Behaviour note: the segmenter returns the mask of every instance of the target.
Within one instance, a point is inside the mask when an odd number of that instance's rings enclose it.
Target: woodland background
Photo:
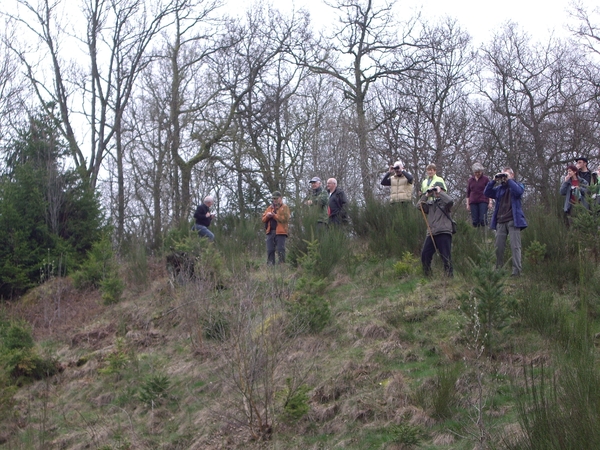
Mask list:
[[[0,447],[14,449],[329,449],[600,449],[600,374],[597,349],[600,344],[600,211],[593,201],[592,212],[576,207],[571,228],[565,228],[558,188],[567,163],[581,155],[589,156],[592,170],[599,159],[600,13],[572,5],[570,38],[535,42],[515,23],[506,23],[483,47],[474,48],[460,22],[449,18],[433,24],[416,16],[401,20],[401,4],[356,0],[333,2],[340,19],[322,32],[313,31],[307,12],[285,15],[269,4],[255,3],[242,18],[225,17],[213,1],[69,0],[2,2],[0,61]],[[476,160],[491,174],[509,164],[526,187],[524,207],[529,226],[522,234],[524,272],[519,279],[495,268],[493,231],[470,226],[463,201],[466,181]],[[391,208],[379,182],[390,163],[401,158],[420,184],[426,164],[435,162],[456,201],[457,234],[453,238],[454,279],[443,277],[439,258],[434,258],[433,278],[423,278],[418,257],[427,228],[417,208]],[[348,228],[317,234],[315,213],[301,204],[311,177],[335,177],[350,199]],[[275,189],[283,192],[292,210],[287,265],[265,266],[264,230],[258,217]],[[190,232],[192,211],[206,194],[217,196],[214,245]]]
[[[305,196],[310,177],[335,177],[353,202],[359,204],[386,197],[379,182],[390,163],[401,158],[420,184],[426,164],[434,162],[456,200],[462,200],[471,165],[478,160],[491,173],[509,164],[526,187],[527,201],[551,205],[566,164],[578,155],[587,155],[595,165],[599,146],[599,10],[589,11],[574,4],[565,22],[571,24],[572,37],[536,42],[515,23],[506,23],[485,45],[475,49],[459,19],[447,18],[433,24],[417,16],[400,20],[401,3],[366,0],[345,0],[331,3],[339,18],[328,30],[313,30],[309,14],[302,10],[286,15],[264,1],[252,4],[241,18],[223,16],[216,1],[83,0],[75,2],[13,0],[3,13],[4,29],[0,52],[0,136],[2,184],[14,182],[15,169],[27,159],[24,148],[35,142],[35,156],[46,172],[43,190],[50,203],[45,219],[55,231],[69,219],[60,213],[70,185],[78,184],[98,200],[118,246],[133,236],[141,238],[153,250],[160,249],[168,229],[189,220],[194,207],[207,193],[216,195],[218,214],[248,217],[263,208],[271,191],[281,190],[292,206]]]

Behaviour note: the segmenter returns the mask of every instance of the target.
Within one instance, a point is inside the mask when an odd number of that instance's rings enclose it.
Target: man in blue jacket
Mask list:
[[[495,200],[496,202],[490,228],[496,230],[496,267],[499,268],[503,266],[504,260],[504,253],[507,237],[509,237],[510,241],[512,256],[512,276],[520,276],[522,270],[521,257],[521,230],[527,227],[527,225],[521,204],[521,198],[524,191],[524,186],[514,180],[514,171],[509,167],[505,167],[502,172],[495,175],[494,179],[488,183],[484,191],[484,195]]]

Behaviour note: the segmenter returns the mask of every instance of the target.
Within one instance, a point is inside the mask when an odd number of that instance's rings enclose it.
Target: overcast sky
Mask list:
[[[511,20],[517,23],[537,40],[545,41],[553,30],[557,36],[567,36],[565,25],[569,20],[567,10],[572,0],[497,0],[493,1],[471,0],[398,0],[397,5],[398,10],[407,12],[406,17],[414,16],[414,11],[422,10],[423,17],[434,19],[448,15],[457,19],[464,29],[470,33],[476,46],[489,40],[492,36],[493,32],[498,30],[506,22]],[[305,7],[311,12],[312,19],[316,27],[325,27],[335,19],[331,8],[327,7],[321,0],[279,0],[272,3],[282,10]],[[246,0],[224,0],[228,5],[229,12],[235,13],[246,9],[251,3]],[[583,0],[583,5],[596,6],[591,0]]]

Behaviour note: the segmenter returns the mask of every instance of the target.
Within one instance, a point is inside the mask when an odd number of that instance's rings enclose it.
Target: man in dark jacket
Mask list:
[[[201,237],[206,237],[212,242],[214,242],[214,234],[207,228],[210,226],[212,219],[215,215],[215,213],[211,212],[210,209],[214,203],[214,198],[211,196],[207,196],[204,200],[203,204],[199,205],[196,210],[194,214],[195,224],[192,229],[198,231],[198,235]]]
[[[442,182],[436,182],[426,190],[421,197],[417,206],[425,214],[427,223],[427,236],[422,249],[421,256],[422,265],[425,276],[431,276],[431,262],[436,251],[439,252],[443,262],[446,275],[452,278],[453,272],[451,260],[452,234],[453,225],[450,214],[454,201],[444,190]]]
[[[328,223],[335,225],[341,225],[347,223],[347,214],[345,208],[347,201],[344,191],[337,187],[337,181],[334,177],[327,180],[327,190],[329,193],[328,214],[329,218]]]
[[[521,261],[521,230],[527,228],[527,223],[521,205],[521,200],[524,190],[524,186],[514,180],[514,171],[509,167],[505,167],[502,172],[495,175],[494,179],[489,182],[484,191],[484,195],[496,201],[495,207],[490,228],[496,230],[496,267],[501,268],[504,263],[504,253],[507,237],[509,237],[510,241],[512,256],[512,276],[520,276],[522,268]]]
[[[591,172],[588,168],[588,159],[585,157],[579,157],[575,159],[575,164],[578,170],[577,175],[585,180],[589,186],[594,186],[598,184],[598,176],[595,172]]]

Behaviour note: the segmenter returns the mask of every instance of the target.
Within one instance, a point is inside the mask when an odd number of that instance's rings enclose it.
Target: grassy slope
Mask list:
[[[523,383],[522,368],[533,362],[535,367],[550,360],[546,342],[536,334],[522,327],[516,319],[496,337],[493,352],[483,355],[478,351],[481,340],[469,330],[458,297],[471,287],[464,278],[423,280],[419,275],[396,277],[392,261],[366,260],[349,272],[334,272],[322,297],[331,304],[332,322],[319,334],[283,333],[282,305],[265,311],[256,306],[293,300],[298,271],[289,267],[270,270],[256,263],[227,278],[226,289],[212,289],[207,281],[173,286],[160,261],[151,266],[147,284],[129,286],[121,303],[102,307],[98,293],[76,293],[65,280],[50,283],[29,294],[12,313],[35,322],[35,334],[43,352],[57,355],[64,370],[56,377],[24,386],[17,392],[16,419],[5,425],[7,441],[1,448],[203,449],[232,448],[322,449],[337,448],[353,449],[408,448],[412,442],[426,449],[473,449],[478,442],[499,443],[498,435],[509,441],[519,430],[512,385]],[[228,314],[230,328],[242,310],[252,311],[250,336],[255,338],[259,330],[267,330],[269,357],[257,366],[274,365],[268,377],[274,392],[267,442],[251,440],[253,430],[242,423],[249,406],[243,397],[232,349],[249,348],[231,342],[245,332],[231,333],[225,342],[207,337],[207,328],[220,313]],[[285,419],[285,379],[308,387],[309,413],[299,420]],[[148,393],[150,379],[167,379],[164,391],[149,392],[156,402],[144,403],[142,392]],[[510,296],[526,289],[531,281],[526,276],[506,286]],[[265,398],[264,385],[256,384],[257,398]],[[56,315],[58,301],[62,315]]]

